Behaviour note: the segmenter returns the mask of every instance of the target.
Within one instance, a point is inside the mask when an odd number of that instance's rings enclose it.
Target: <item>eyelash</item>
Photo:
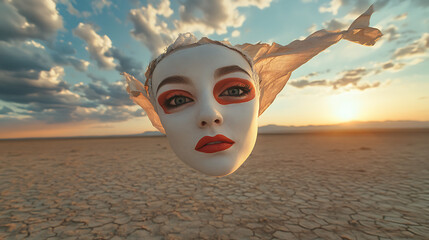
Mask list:
[[[241,97],[247,95],[251,90],[251,86],[247,84],[245,84],[242,86],[239,85],[230,87],[223,91],[219,96],[234,97]],[[238,89],[242,91],[244,91],[238,95],[226,95],[225,92],[232,89]]]
[[[164,105],[165,106],[169,109],[171,109],[179,107],[187,103],[191,102],[195,101],[194,100],[188,97],[181,95],[175,95],[165,100]],[[175,105],[171,102],[180,98],[184,98],[184,102],[179,104],[176,101]]]

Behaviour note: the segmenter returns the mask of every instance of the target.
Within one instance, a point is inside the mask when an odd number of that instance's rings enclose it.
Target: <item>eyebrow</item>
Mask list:
[[[185,77],[181,76],[171,76],[162,80],[160,84],[159,84],[157,88],[157,93],[159,90],[163,85],[175,83],[183,83],[187,84],[190,83],[189,79]]]
[[[227,66],[219,68],[215,71],[214,76],[216,78],[218,78],[224,75],[235,72],[242,72],[246,74],[250,77],[251,77],[249,73],[247,71],[240,67],[236,65],[230,65],[232,66]]]

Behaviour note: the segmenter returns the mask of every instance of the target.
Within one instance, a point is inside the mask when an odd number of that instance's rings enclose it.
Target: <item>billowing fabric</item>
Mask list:
[[[153,126],[159,130],[160,132],[166,134],[164,129],[157,113],[155,110],[153,105],[148,94],[148,87],[144,85],[133,76],[125,72],[123,74],[128,82],[127,91],[129,94],[131,99],[137,104],[143,108],[151,122]]]
[[[215,41],[205,38],[198,40],[190,33],[180,35],[178,39],[168,48],[166,52],[151,62],[146,73],[146,83],[144,85],[128,74],[124,73],[128,83],[127,89],[131,99],[145,110],[154,127],[165,133],[158,116],[151,103],[155,103],[154,99],[151,100],[151,74],[156,66],[162,59],[176,50],[206,44],[220,44],[239,52],[253,65],[253,70],[259,80],[260,99],[259,116],[269,107],[276,97],[278,93],[282,90],[290,77],[293,71],[327,48],[342,39],[345,39],[366,46],[373,46],[382,35],[378,29],[369,27],[370,16],[373,14],[373,5],[368,10],[356,19],[346,31],[334,31],[320,30],[312,34],[303,40],[297,40],[285,46],[275,43],[270,45],[262,43],[237,45],[233,46],[226,42],[221,42]]]

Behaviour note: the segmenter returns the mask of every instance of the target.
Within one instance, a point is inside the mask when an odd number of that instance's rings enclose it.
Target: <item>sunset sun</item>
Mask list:
[[[358,116],[359,110],[359,105],[357,99],[356,101],[356,96],[354,96],[350,94],[341,94],[339,95],[333,96],[331,100],[332,111],[333,117],[336,122],[346,122],[354,120],[356,120]]]

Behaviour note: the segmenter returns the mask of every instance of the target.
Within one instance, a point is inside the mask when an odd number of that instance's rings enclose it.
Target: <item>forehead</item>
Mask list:
[[[152,84],[155,88],[165,78],[176,75],[188,77],[192,80],[206,78],[213,79],[213,75],[216,69],[227,66],[236,65],[251,73],[251,69],[250,65],[242,55],[235,51],[223,46],[212,44],[206,44],[204,45],[183,49],[175,52],[164,58],[156,67],[152,76]]]

